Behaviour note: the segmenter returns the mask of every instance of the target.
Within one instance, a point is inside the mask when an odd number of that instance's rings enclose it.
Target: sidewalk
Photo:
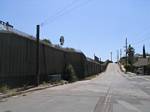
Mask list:
[[[127,72],[126,71],[123,65],[120,65],[120,67],[121,71],[125,73],[123,76],[130,78],[128,77],[133,78],[139,78],[143,79],[147,81],[150,81],[150,75],[136,74],[137,73]],[[125,74],[126,74],[126,75],[125,76]]]

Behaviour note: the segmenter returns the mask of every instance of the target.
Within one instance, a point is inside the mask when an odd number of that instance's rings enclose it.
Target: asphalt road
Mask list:
[[[109,65],[106,71],[95,78],[91,80],[81,81],[74,83],[60,86],[46,89],[45,90],[37,91],[30,93],[25,94],[27,95],[22,96],[22,95],[11,97],[0,102],[0,112],[150,112],[150,79],[149,77],[139,76],[130,75],[122,73],[119,68],[118,65],[114,64],[109,64]]]

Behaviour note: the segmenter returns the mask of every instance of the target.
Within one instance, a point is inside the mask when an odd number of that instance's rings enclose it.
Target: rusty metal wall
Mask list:
[[[0,81],[2,81],[5,79],[16,79],[19,81],[23,80],[24,82],[25,80],[26,79],[32,81],[36,75],[36,41],[33,39],[25,37],[13,33],[3,32],[5,33],[0,33]],[[40,75],[42,79],[46,79],[48,75],[53,74],[63,74],[65,66],[68,64],[72,64],[75,70],[75,71],[79,78],[83,78],[88,75],[95,74],[100,72],[100,64],[93,62],[88,62],[86,59],[85,55],[82,53],[71,51],[64,50],[47,45],[43,43],[40,43]]]

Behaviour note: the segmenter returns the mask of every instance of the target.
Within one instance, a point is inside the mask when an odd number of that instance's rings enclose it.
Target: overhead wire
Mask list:
[[[150,36],[147,37],[141,40],[136,41],[132,43],[130,43],[134,46],[139,46],[141,44],[145,44],[143,42],[150,40]]]
[[[144,28],[144,31],[140,33],[138,33],[140,34],[135,37],[144,37],[146,35],[150,34],[150,30],[149,32],[150,28],[150,26],[146,27],[148,28]],[[150,39],[150,37],[146,37],[146,38],[139,40],[135,39],[137,40],[131,43],[134,45],[138,45],[145,41]],[[146,32],[149,31],[148,33]]]
[[[149,36],[145,36],[147,37],[143,39],[143,38],[141,40],[137,39],[133,42],[129,43],[134,46],[139,46],[141,44],[145,44],[142,42],[148,41],[146,40],[150,40],[150,37]],[[136,37],[144,37],[144,35],[150,34],[150,32],[146,33],[149,29],[150,31],[150,26],[146,28],[144,28],[146,29],[137,36]]]
[[[149,40],[150,40],[150,37],[148,37],[144,39],[137,42],[131,45],[138,46],[142,44],[144,45],[146,43],[142,43]]]
[[[144,28],[142,32],[138,33],[135,34],[136,37],[141,37],[145,35],[147,32],[148,31],[150,30],[150,24],[148,27]],[[136,36],[136,35],[137,35],[138,36]]]
[[[73,4],[77,2],[77,0],[75,0],[73,1],[65,7],[57,12],[54,16],[47,17],[49,18],[47,19],[40,24],[43,28],[44,24],[45,26],[47,21],[48,23],[46,24],[54,22],[55,21],[59,18],[67,14],[80,7],[84,5],[85,5],[91,1],[93,0],[87,0],[83,2],[77,3],[79,4]],[[68,6],[70,7],[67,7]]]
[[[68,4],[64,7],[62,8],[58,8],[55,14],[52,15],[47,18],[42,22],[41,23],[40,25],[43,26],[45,25],[48,20],[49,22],[49,19],[53,18],[58,15],[60,14],[65,10],[73,5],[75,5],[73,4],[79,1],[77,0],[73,0],[72,2]]]

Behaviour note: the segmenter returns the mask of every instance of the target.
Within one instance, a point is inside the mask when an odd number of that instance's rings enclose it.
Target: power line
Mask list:
[[[76,3],[74,2],[78,2],[78,0],[73,0],[73,1],[65,6],[65,7],[57,9],[56,13],[55,14],[50,16],[43,21],[43,22],[39,25],[44,26],[47,21],[49,21],[50,18],[54,18],[56,16],[60,14],[65,10],[70,7],[71,7]]]
[[[138,33],[135,34],[136,37],[142,37],[147,33],[148,30],[149,32],[150,28],[150,24],[148,27],[144,28],[142,32]],[[138,36],[136,36],[136,35],[137,35]]]
[[[150,26],[146,27],[148,28],[144,28],[144,31],[140,33],[139,34],[137,37],[144,37],[144,35],[150,34],[150,32],[146,32],[150,30]],[[146,37],[146,38],[141,40],[135,41],[131,44],[136,45],[142,44],[140,43],[143,42],[150,39],[148,38],[150,37]]]
[[[144,37],[144,35],[150,34],[149,30],[150,30],[150,25],[147,26],[147,27],[143,28],[142,32],[139,33],[139,32],[138,33],[135,33],[135,36],[137,39],[136,40],[140,39],[139,37]],[[136,44],[136,43],[139,43],[140,41],[134,41],[132,44]],[[147,32],[148,31],[148,32]],[[138,38],[137,37],[138,37]]]
[[[48,22],[51,23],[55,21],[59,18],[63,16],[68,13],[69,13],[78,8],[84,5],[85,5],[91,1],[93,0],[87,0],[83,2],[80,3],[80,4],[73,6],[76,0],[75,0],[71,3],[70,7],[63,8],[63,9],[56,13],[58,14],[55,16],[51,16],[52,19],[51,20],[52,21],[48,20],[48,19],[41,23],[41,26],[44,26],[46,22],[50,21]],[[52,17],[53,17],[54,18],[52,18]]]
[[[150,38],[150,37],[146,37],[145,39],[138,41],[134,43],[131,44],[135,45],[138,45],[145,41],[149,40]]]

